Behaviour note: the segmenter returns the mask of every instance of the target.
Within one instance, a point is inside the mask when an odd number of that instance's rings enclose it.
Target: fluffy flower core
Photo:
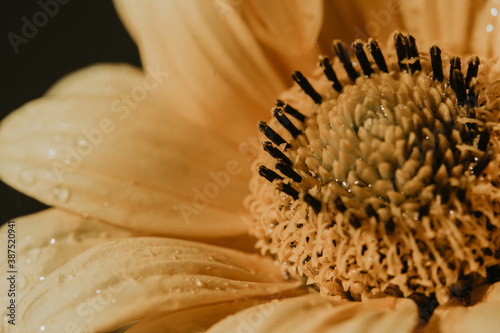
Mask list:
[[[395,33],[395,53],[384,58],[376,41],[352,43],[354,54],[351,58],[340,41],[332,43],[337,56],[333,64],[323,56],[315,78],[310,81],[297,72],[293,75],[298,84],[285,94],[273,110],[273,119],[258,125],[266,138],[256,162],[257,170],[252,180],[248,204],[252,213],[252,232],[260,239],[258,246],[278,259],[284,272],[296,277],[305,276],[325,294],[357,299],[387,294],[408,297],[436,297],[441,304],[456,296],[464,296],[473,288],[494,278],[500,259],[500,197],[499,148],[500,84],[487,77],[490,64],[475,57],[469,60],[467,70],[462,71],[460,57],[444,58],[436,45],[427,54],[419,53],[413,37]]]

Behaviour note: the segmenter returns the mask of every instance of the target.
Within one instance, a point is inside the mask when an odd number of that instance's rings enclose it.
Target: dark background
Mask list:
[[[138,51],[119,19],[111,1],[107,0],[58,0],[43,0],[37,1],[18,0],[6,2],[0,15],[2,26],[0,48],[0,76],[1,80],[0,93],[0,119],[12,111],[33,99],[40,97],[53,83],[66,74],[92,64],[102,62],[127,62],[140,67]],[[46,206],[10,188],[0,181],[0,224],[12,218],[41,210]],[[18,44],[18,52],[16,53],[8,37],[11,32],[24,39],[23,30],[26,21],[33,23],[38,19],[39,24],[38,31],[24,43]],[[44,13],[47,13],[42,4],[55,8],[55,4],[59,5],[56,13],[51,16],[46,14],[47,20],[43,22]]]

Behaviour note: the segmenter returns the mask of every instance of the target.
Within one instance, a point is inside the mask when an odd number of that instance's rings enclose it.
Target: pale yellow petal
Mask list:
[[[389,298],[369,300],[365,302],[340,302],[332,301],[317,295],[309,295],[280,301],[274,301],[268,304],[256,306],[238,313],[223,320],[212,327],[208,332],[213,333],[244,332],[252,333],[265,332],[282,333],[304,332],[319,333],[323,332],[376,333],[397,333],[414,332],[418,318],[418,310],[416,305],[412,300],[406,299]]]
[[[471,302],[472,306],[466,307],[459,305],[451,305],[449,304],[438,306],[434,312],[424,333],[473,333],[477,332],[486,333],[497,333],[500,326],[500,316],[498,315],[500,307],[500,283],[498,282],[492,285],[480,287],[472,292]]]
[[[294,292],[298,285],[297,281],[283,282],[280,272],[272,261],[259,256],[193,242],[162,238],[132,238],[104,244],[90,249],[55,271],[23,298],[18,304],[19,322],[24,332],[34,332],[42,326],[49,332],[64,331],[68,326],[80,328],[85,331],[104,331],[118,328],[147,316],[228,301],[276,294],[281,297]]]
[[[323,24],[322,16],[323,10],[323,0],[312,0],[305,2],[300,0],[280,1],[258,0],[254,1],[241,1],[242,13],[244,19],[253,33],[266,48],[270,50],[269,54],[272,58],[274,66],[285,76],[289,76],[293,70],[310,71],[315,67],[318,53],[317,40]]]
[[[92,66],[84,68],[69,74],[59,80],[46,92],[45,96],[96,96],[109,96],[118,97],[127,92],[129,93],[134,87],[142,85],[144,86],[148,85],[148,78],[144,76],[142,70],[127,64],[97,64]]]
[[[266,119],[274,99],[291,83],[290,72],[316,62],[314,50],[322,14],[321,6],[315,0],[306,12],[306,6],[297,1],[284,5],[288,10],[265,12],[252,4],[237,0],[191,1],[159,1],[143,2],[131,1],[115,1],[119,14],[138,46],[145,66],[159,66],[171,75],[161,85],[162,98],[175,103],[172,109],[195,122],[218,132],[220,136],[238,145],[250,136],[255,136],[256,121]],[[288,43],[293,47],[298,43],[301,49],[299,54],[312,55],[308,61],[280,46]],[[300,29],[278,29],[288,20],[288,27],[307,27],[299,42],[292,32]],[[307,13],[307,17],[300,17],[298,23],[295,8]],[[278,44],[272,44],[268,41],[272,36]],[[255,34],[252,27],[259,28]],[[307,36],[309,43],[303,43]],[[267,8],[275,8],[264,3]],[[268,39],[263,40],[265,33]]]
[[[358,39],[367,40],[370,36],[378,39],[384,44],[396,29],[403,29],[402,13],[402,8],[399,1],[372,0],[373,1],[358,0],[354,1],[325,1],[325,11],[324,24],[320,39],[320,44],[325,54],[329,55],[332,53],[331,48],[331,44],[334,39],[340,39],[349,44]]]
[[[230,315],[249,307],[269,302],[269,299],[253,298],[255,299],[247,299],[208,305],[171,313],[148,316],[135,325],[130,328],[126,333],[140,333],[144,332],[153,333],[162,333],[166,332],[173,333],[194,333],[203,332],[219,321]]]
[[[477,9],[471,35],[470,42],[471,47],[470,52],[479,54],[480,55],[491,58],[496,57],[500,57],[500,2],[496,0],[487,0]]]
[[[6,253],[0,257],[0,268],[2,272],[14,271],[16,279],[15,291],[17,300],[21,299],[29,290],[42,282],[48,275],[71,259],[88,249],[99,244],[115,239],[133,236],[132,232],[103,223],[97,220],[80,216],[56,209],[49,209],[41,212],[13,219],[0,228],[0,248]],[[3,277],[0,281],[0,288],[2,304],[7,304],[11,301],[7,291],[10,287],[10,281]],[[8,319],[7,310],[3,307],[1,313],[1,325],[2,331],[6,331]],[[14,261],[8,261],[8,254],[15,255]],[[7,253],[9,248],[11,252]]]
[[[238,219],[247,190],[248,161],[252,159],[252,154],[239,153],[214,133],[192,123],[171,110],[170,105],[151,102],[158,93],[158,82],[165,78],[159,68],[140,77],[135,71],[119,66],[100,66],[96,68],[85,69],[65,79],[50,91],[48,95],[25,105],[8,116],[0,125],[0,177],[9,185],[49,205],[60,207],[140,231],[189,237],[218,237],[246,233],[246,228]]]

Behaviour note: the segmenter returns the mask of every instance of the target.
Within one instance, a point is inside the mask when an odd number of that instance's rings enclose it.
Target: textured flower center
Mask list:
[[[500,200],[498,162],[499,83],[481,82],[480,63],[477,57],[470,58],[464,76],[458,56],[443,62],[440,49],[434,45],[428,54],[419,54],[413,37],[395,33],[395,55],[385,59],[376,41],[352,43],[355,58],[350,58],[341,42],[336,40],[332,45],[337,56],[333,65],[327,57],[321,57],[316,78],[309,81],[299,71],[292,74],[297,86],[284,94],[284,101],[277,100],[271,121],[259,123],[259,128],[264,135],[263,150],[257,159],[257,171],[251,183],[252,194],[248,201],[252,216],[252,231],[260,239],[258,246],[278,259],[284,272],[296,277],[307,277],[307,283],[316,285],[323,294],[357,299],[385,295],[436,297],[442,303],[494,278],[500,259]]]

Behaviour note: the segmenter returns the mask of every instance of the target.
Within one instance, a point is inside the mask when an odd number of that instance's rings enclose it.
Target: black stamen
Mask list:
[[[454,70],[451,75],[451,86],[455,92],[457,97],[457,101],[459,106],[463,106],[466,104],[467,100],[467,94],[465,86],[465,82],[463,76],[463,74],[458,70]]]
[[[298,71],[293,71],[292,76],[293,80],[299,85],[306,94],[310,96],[313,101],[317,104],[321,104],[322,102],[322,98],[318,93],[312,86],[308,80],[304,77],[302,73]]]
[[[435,45],[433,46],[432,46],[430,50],[431,62],[433,70],[434,78],[435,79],[441,82],[443,81],[444,77],[442,63],[441,55],[441,51],[439,47]]]
[[[297,200],[299,196],[299,192],[293,188],[290,184],[285,183],[282,183],[278,184],[278,189],[283,192],[289,195],[295,200]]]
[[[287,164],[292,165],[294,165],[293,164],[289,158],[278,149],[279,148],[274,147],[272,143],[268,141],[264,142],[263,143],[263,149],[268,153],[274,158],[282,161]]]
[[[460,72],[461,72],[461,59],[457,56],[453,56],[450,61],[450,73],[449,78],[451,83],[452,80],[453,72],[456,70]]]
[[[349,56],[342,44],[343,43],[339,40],[334,40],[332,45],[334,51],[337,55],[342,63],[349,77],[354,82],[359,75],[354,68],[352,64]]]
[[[466,86],[467,90],[471,88],[471,82],[473,78],[477,77],[479,64],[480,62],[478,57],[476,56],[472,56],[468,63],[468,68],[465,81]]]
[[[363,48],[364,44],[362,41],[358,40],[352,44],[352,47],[361,66],[362,70],[366,77],[369,77],[373,72],[371,65],[369,61]]]
[[[291,135],[295,138],[302,133],[299,129],[297,129],[293,123],[288,119],[284,113],[283,108],[279,107],[275,107],[273,113],[276,118],[283,127],[288,130]]]
[[[275,180],[283,180],[283,177],[282,177],[275,172],[262,165],[258,167],[258,169],[259,175],[263,177],[272,183]]]
[[[468,91],[468,106],[472,109],[473,109],[478,106],[478,94],[475,90],[474,87],[471,87]]]
[[[290,148],[290,144],[289,144],[277,133],[272,129],[264,122],[263,123],[262,121],[258,123],[258,127],[261,132],[277,146],[284,144],[286,149]]]
[[[347,208],[344,204],[341,198],[340,197],[336,197],[334,201],[335,203],[336,208],[342,213],[344,213],[347,209]]]
[[[277,107],[282,107],[284,111],[288,114],[292,116],[298,120],[302,122],[304,122],[306,118],[306,116],[301,113],[297,110],[288,104],[281,100],[277,100],[276,99],[275,104]]]
[[[292,169],[291,165],[290,165],[283,161],[279,161],[276,165],[276,168],[286,176],[290,178],[295,182],[299,183],[302,181],[302,177]]]
[[[311,195],[307,193],[304,196],[304,200],[307,204],[313,208],[314,212],[317,214],[321,211],[322,205],[321,201],[320,201]]]
[[[415,38],[411,35],[407,35],[406,40],[407,41],[406,48],[406,52],[409,59],[410,60],[415,59],[415,61],[414,62],[410,62],[410,68],[412,72],[418,71],[422,70],[420,62],[418,58],[419,56],[418,49],[416,45]]]
[[[491,160],[491,156],[490,155],[486,155],[481,158],[473,169],[472,172],[472,174],[476,175],[476,177],[480,176],[480,175],[484,170],[487,166]]]
[[[388,69],[383,55],[377,41],[371,38],[370,38],[368,42],[369,43],[368,47],[377,65],[381,71],[388,73]]]
[[[350,214],[348,219],[350,224],[356,229],[359,229],[357,228],[361,227],[361,222],[359,218],[354,214]]]
[[[339,81],[333,68],[329,60],[329,58],[325,57],[321,57],[320,60],[319,64],[323,69],[324,73],[328,80],[332,82],[333,87],[337,92],[341,92],[342,88],[342,86]]]
[[[480,138],[478,144],[478,149],[483,150],[481,151],[486,151],[486,149],[487,149],[490,137],[490,132],[486,129],[480,136]]]
[[[407,71],[407,67],[405,63],[403,63],[403,62],[406,57],[406,46],[405,48],[406,40],[401,32],[396,32],[394,35],[394,41],[397,54],[399,67],[401,71]]]

